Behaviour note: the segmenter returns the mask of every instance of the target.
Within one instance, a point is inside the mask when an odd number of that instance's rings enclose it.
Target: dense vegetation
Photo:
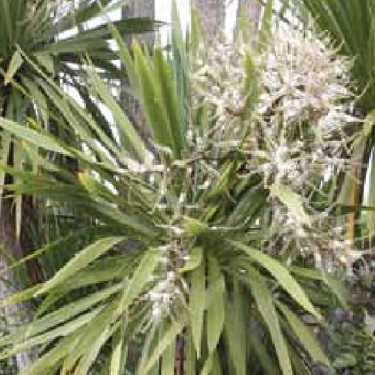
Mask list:
[[[185,36],[174,7],[168,47],[149,48],[138,43],[124,44],[123,33],[155,30],[158,24],[149,19],[125,20],[86,30],[86,21],[116,5],[109,1],[81,1],[78,7],[63,11],[50,1],[0,0],[0,65],[4,79],[0,82],[1,172],[3,267],[5,280],[1,305],[5,314],[0,344],[3,373],[16,364],[21,375],[86,374],[192,375],[199,374],[320,375],[331,374],[371,375],[375,365],[373,282],[371,251],[374,236],[373,209],[373,157],[372,58],[372,47],[374,14],[371,1],[284,1],[281,11],[274,11],[272,1],[266,2],[256,43],[244,24],[233,43],[220,36],[210,45],[205,44],[194,11],[191,29]],[[126,82],[127,92],[139,101],[145,128],[131,122],[116,87]],[[78,31],[66,39],[58,39],[62,32],[76,26]],[[81,100],[70,97],[73,86]],[[20,33],[20,19],[25,28],[29,33]],[[116,42],[114,50],[107,41]]]

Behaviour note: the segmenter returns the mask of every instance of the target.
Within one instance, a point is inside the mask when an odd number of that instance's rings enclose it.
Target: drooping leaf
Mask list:
[[[278,261],[274,259],[270,256],[243,244],[239,242],[231,241],[231,244],[235,247],[241,250],[246,254],[254,261],[264,268],[279,282],[281,287],[303,308],[319,319],[321,318],[319,313],[312,304],[299,284],[286,268]]]
[[[282,333],[276,309],[273,300],[272,295],[264,283],[259,274],[256,270],[250,267],[248,270],[248,275],[251,285],[251,290],[255,299],[257,308],[259,311],[266,325],[274,346],[283,375],[293,375],[292,367],[285,339]]]
[[[189,305],[192,334],[194,345],[197,353],[198,359],[201,354],[202,336],[203,330],[204,314],[206,299],[206,271],[205,262],[203,259],[200,266],[192,271],[190,278],[190,288]]]
[[[62,269],[58,271],[54,277],[45,283],[43,287],[37,292],[37,295],[43,294],[47,292],[58,285],[63,283],[67,280],[73,275],[80,270],[84,268],[96,259],[106,252],[113,248],[113,247],[126,239],[125,237],[107,237],[99,240],[78,253],[74,258],[65,265]]]
[[[315,363],[322,363],[327,366],[330,366],[330,361],[323,351],[320,345],[314,335],[295,313],[294,313],[284,304],[279,301],[278,300],[277,305],[284,315],[288,322],[290,326],[298,338],[300,342],[304,347],[311,357]]]
[[[55,139],[50,136],[18,124],[16,122],[9,120],[0,117],[0,126],[9,133],[38,147],[44,148],[46,150],[56,152],[67,156],[71,155],[69,151],[61,146]]]
[[[208,263],[208,279],[207,302],[208,303],[207,310],[207,344],[210,355],[214,352],[217,346],[223,330],[225,318],[225,293],[226,289],[223,275],[215,258],[209,256]]]
[[[271,194],[278,198],[296,217],[300,219],[302,224],[310,225],[310,219],[304,209],[301,196],[292,191],[288,186],[282,185],[273,185],[271,188]]]
[[[7,70],[5,74],[4,80],[4,84],[7,85],[11,82],[14,76],[20,68],[22,66],[23,60],[21,54],[17,50],[12,56]]]
[[[174,321],[168,326],[166,328],[161,339],[153,352],[139,372],[139,375],[143,374],[147,374],[170,346],[174,343],[178,334],[182,331],[183,327],[183,323]]]

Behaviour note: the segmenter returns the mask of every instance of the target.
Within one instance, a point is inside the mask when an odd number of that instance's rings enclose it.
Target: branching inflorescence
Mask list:
[[[334,265],[346,263],[346,255],[353,245],[345,241],[344,228],[339,228],[329,215],[332,206],[319,207],[316,202],[324,198],[323,188],[326,180],[350,167],[348,156],[351,140],[344,130],[351,124],[359,121],[350,112],[353,99],[348,80],[349,62],[337,56],[334,48],[327,42],[320,41],[314,36],[291,30],[275,32],[266,48],[259,54],[240,39],[231,44],[220,39],[210,47],[200,46],[193,62],[191,78],[192,110],[185,149],[181,160],[170,161],[171,150],[155,145],[159,154],[146,165],[129,162],[129,172],[147,176],[147,180],[159,194],[153,208],[164,213],[169,219],[169,224],[160,226],[166,231],[168,241],[159,247],[162,263],[155,276],[155,286],[147,296],[153,305],[153,316],[156,320],[170,311],[176,299],[183,301],[186,284],[177,271],[188,259],[194,242],[184,226],[184,217],[200,217],[206,208],[206,193],[222,176],[224,166],[241,156],[237,173],[238,181],[255,176],[261,181],[256,187],[268,191],[268,218],[270,226],[261,241],[263,250],[273,254],[287,253],[307,256],[312,254],[318,265],[329,269]]]

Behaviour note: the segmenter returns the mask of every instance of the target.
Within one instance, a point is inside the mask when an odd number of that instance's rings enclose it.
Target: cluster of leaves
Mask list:
[[[59,111],[54,114],[56,121],[71,129],[84,147],[77,147],[41,128],[26,127],[6,119],[0,120],[3,130],[49,155],[62,155],[77,160],[80,170],[78,176],[60,168],[51,156],[45,160],[37,175],[32,171],[3,168],[18,178],[12,189],[19,194],[33,194],[59,202],[68,202],[86,212],[92,224],[41,249],[34,256],[53,251],[65,251],[75,237],[86,245],[46,282],[32,287],[3,301],[2,306],[32,298],[41,304],[34,319],[18,331],[0,339],[4,358],[37,346],[41,355],[31,367],[22,371],[23,375],[60,372],[85,375],[95,366],[119,375],[133,367],[139,374],[158,373],[172,375],[176,367],[176,344],[183,342],[184,374],[245,374],[251,371],[269,374],[312,374],[315,362],[330,368],[329,360],[320,347],[311,329],[321,324],[320,302],[314,297],[314,287],[327,299],[336,289],[332,278],[324,270],[290,267],[289,250],[276,258],[260,250],[272,219],[272,205],[274,201],[302,222],[308,218],[300,191],[293,191],[283,179],[265,181],[261,168],[270,158],[251,155],[251,138],[255,123],[269,124],[269,116],[257,111],[262,88],[257,79],[258,71],[249,47],[241,49],[237,59],[233,59],[230,50],[228,62],[215,71],[208,65],[208,74],[230,71],[233,63],[238,64],[239,84],[235,88],[239,96],[232,99],[241,107],[232,108],[210,101],[197,90],[189,67],[195,63],[197,31],[194,27],[185,44],[175,15],[170,55],[156,48],[152,56],[138,45],[133,45],[131,54],[113,25],[108,28],[117,41],[127,76],[140,101],[151,137],[146,140],[141,137],[96,71],[89,65],[87,80],[92,97],[110,110],[114,124],[104,129],[97,117],[71,99],[38,66],[27,60],[44,80],[44,95]],[[142,344],[142,354],[132,348]],[[35,98],[36,105],[43,105],[43,99]]]
[[[375,85],[374,84],[374,70],[368,68],[374,64],[374,28],[375,24],[374,5],[373,1],[343,1],[305,0],[301,2],[290,2],[301,10],[302,4],[304,16],[301,20],[306,21],[305,26],[313,19],[315,26],[327,35],[334,43],[338,53],[352,60],[352,66],[350,70],[350,76],[353,83],[353,89],[358,97],[354,109],[358,116],[364,119],[364,127],[354,145],[351,173],[354,179],[343,173],[342,178],[342,184],[339,184],[341,204],[352,206],[346,222],[347,230],[347,238],[356,240],[357,248],[363,250],[367,255],[362,256],[361,251],[354,252],[353,257],[359,259],[354,265],[354,274],[349,279],[348,288],[353,298],[352,314],[356,317],[350,327],[347,334],[333,328],[333,341],[337,343],[335,356],[343,350],[349,357],[350,367],[343,370],[344,373],[357,374],[372,373],[374,350],[373,343],[373,329],[368,327],[374,313],[373,297],[374,293],[373,274],[374,274],[372,249],[374,242],[374,209],[375,195],[374,172],[374,123],[373,102]],[[353,132],[355,124],[348,131]],[[367,322],[362,311],[366,312]]]
[[[46,74],[61,85],[73,86],[87,106],[91,106],[91,99],[80,79],[82,55],[88,53],[93,64],[111,77],[119,77],[120,73],[114,62],[116,55],[110,45],[111,34],[105,24],[89,21],[104,15],[109,11],[120,7],[123,1],[117,0],[104,0],[100,2],[89,0],[83,0],[78,3],[71,0],[61,2],[42,0],[33,1],[23,0],[0,0],[0,71],[3,78],[0,82],[0,116],[22,123],[37,121],[32,126],[48,128],[66,140],[69,136],[69,130],[56,126],[57,122],[49,118],[49,114],[53,109],[53,104],[45,97],[48,86],[42,76],[35,71],[32,64],[38,64],[42,73]],[[0,160],[2,164],[10,164],[20,169],[31,160],[35,171],[43,162],[36,148],[27,144],[20,144],[6,132],[2,132],[1,139]],[[158,23],[146,18],[120,20],[113,23],[122,34],[154,31]],[[14,200],[16,234],[19,239],[21,233],[22,207],[22,196]],[[0,171],[0,196],[3,200],[3,186],[6,181],[6,171]]]
[[[0,362],[0,374],[3,375],[12,375],[16,374],[17,369],[15,363],[12,363],[8,360],[4,360]]]
[[[72,205],[80,219],[72,224],[83,227],[51,242],[18,265],[40,256],[49,279],[1,302],[2,308],[31,298],[39,308],[32,321],[11,334],[0,339],[3,358],[32,348],[38,348],[39,358],[23,375],[62,373],[85,375],[91,372],[154,374],[172,375],[184,356],[184,374],[259,374],[276,375],[332,373],[332,365],[313,334],[322,324],[321,313],[338,300],[346,304],[337,280],[325,270],[332,270],[332,262],[316,263],[322,256],[346,261],[353,242],[345,242],[342,228],[333,228],[336,218],[327,217],[333,212],[336,193],[331,194],[332,181],[321,174],[332,177],[346,173],[349,140],[343,130],[355,120],[342,102],[348,98],[346,63],[324,44],[298,33],[288,40],[278,34],[270,48],[262,51],[262,39],[255,54],[243,40],[236,46],[220,43],[212,50],[198,47],[196,22],[185,43],[175,14],[170,53],[157,48],[152,55],[136,43],[130,52],[121,39],[122,23],[95,30],[117,40],[124,71],[117,70],[118,77],[128,80],[144,111],[149,138],[141,136],[92,65],[87,67],[85,109],[63,93],[42,63],[29,51],[15,50],[8,57],[4,66],[10,85],[33,99],[33,103],[70,135],[62,138],[40,124],[25,118],[1,119],[2,134],[27,149],[22,162],[23,170],[3,166],[1,170],[14,176],[13,190],[20,196],[25,193],[47,198],[48,205],[54,202]],[[115,54],[109,49],[91,56],[91,63],[104,68]],[[25,71],[38,77],[37,88],[22,84]],[[83,15],[99,10],[94,2],[82,2]],[[60,163],[62,158],[76,161],[73,173]],[[98,114],[103,105],[111,112],[113,123]],[[270,8],[266,8],[261,34],[266,35]],[[356,337],[352,340],[371,349],[371,339]],[[346,335],[332,325],[332,342]],[[60,268],[53,260],[62,253],[64,266]],[[78,57],[68,54],[67,70]],[[83,38],[101,47],[83,32]],[[307,52],[310,57],[307,65],[303,59]],[[39,168],[31,168],[36,159]],[[301,253],[301,243],[308,250]]]
[[[349,374],[354,375],[371,375],[375,366],[375,344],[372,336],[373,332],[363,312],[346,310],[340,307],[329,309],[327,318],[328,324],[326,328],[321,330],[318,335],[323,343],[325,349],[334,359],[333,364],[338,374],[343,375]]]

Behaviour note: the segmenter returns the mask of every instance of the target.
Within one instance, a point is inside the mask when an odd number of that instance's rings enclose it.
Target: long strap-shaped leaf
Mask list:
[[[322,319],[319,313],[314,307],[305,293],[294,277],[290,273],[281,263],[270,256],[241,243],[240,242],[230,241],[231,244],[236,248],[242,251],[249,256],[251,260],[257,263],[271,274],[280,284],[283,289],[303,308],[319,319]]]
[[[276,309],[274,304],[272,295],[270,291],[264,283],[259,274],[254,268],[248,266],[247,273],[251,286],[251,290],[255,299],[257,307],[267,327],[275,348],[275,349],[283,375],[293,375],[292,365],[289,357],[288,350],[284,337],[281,330]]]
[[[38,295],[43,294],[47,292],[57,286],[63,283],[73,275],[80,270],[84,268],[96,259],[106,252],[113,248],[113,247],[126,239],[125,237],[107,237],[109,238],[104,238],[87,247],[70,260],[53,278],[46,282],[42,288],[37,292]]]
[[[51,137],[47,134],[43,134],[27,127],[20,125],[16,122],[0,117],[0,127],[19,138],[32,144],[50,151],[56,152],[65,155],[70,155],[70,153],[58,143],[55,139]]]
[[[182,139],[179,118],[176,114],[174,104],[173,92],[166,93],[166,90],[172,90],[172,83],[165,82],[161,83],[161,79],[171,79],[170,73],[168,72],[168,68],[163,60],[164,58],[160,51],[155,50],[154,64],[156,69],[153,68],[148,58],[142,51],[141,47],[136,43],[133,48],[134,52],[134,66],[137,77],[137,89],[139,92],[142,105],[145,112],[146,118],[154,137],[156,143],[170,148],[174,157],[178,158],[181,152]],[[158,77],[161,73],[164,77]],[[169,113],[168,109],[173,111]]]

